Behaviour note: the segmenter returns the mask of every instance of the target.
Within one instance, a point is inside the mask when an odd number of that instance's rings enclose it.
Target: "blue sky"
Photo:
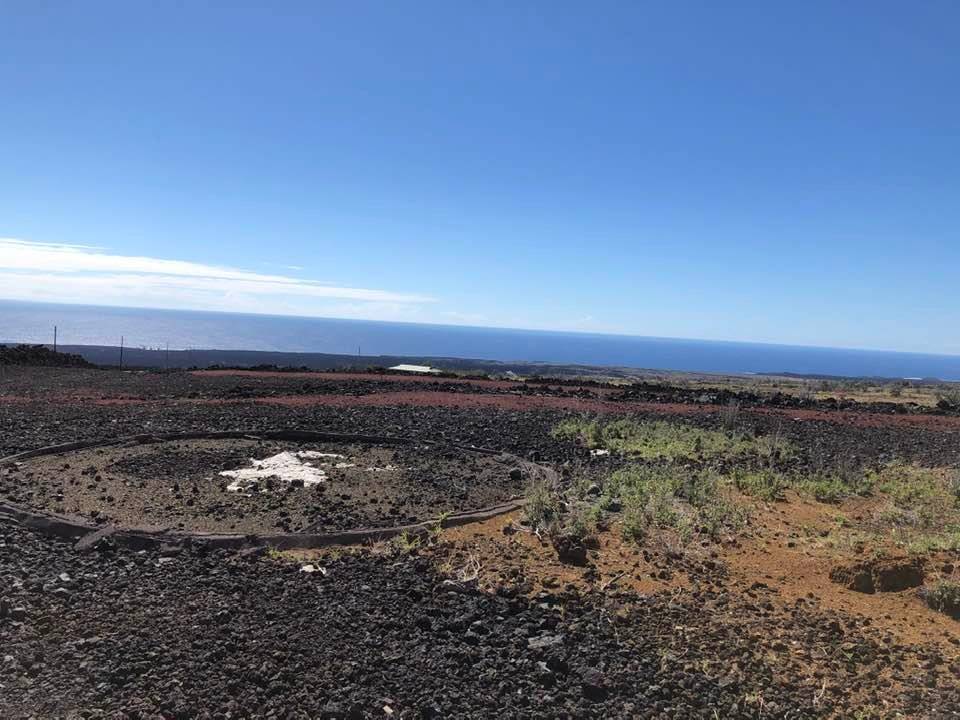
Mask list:
[[[0,263],[0,298],[212,309],[960,353],[960,91],[960,53],[956,41],[960,4],[953,2],[667,3],[463,2],[223,3],[49,3],[30,0],[0,6]]]

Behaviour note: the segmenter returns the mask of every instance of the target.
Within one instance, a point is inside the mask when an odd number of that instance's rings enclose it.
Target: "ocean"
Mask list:
[[[52,343],[53,325],[57,325],[60,345],[119,345],[122,336],[127,347],[194,349],[246,350],[425,357],[450,357],[504,361],[525,361],[719,373],[793,373],[819,375],[960,380],[960,356],[614,335],[485,328],[336,319],[33,303],[0,300],[0,342]]]

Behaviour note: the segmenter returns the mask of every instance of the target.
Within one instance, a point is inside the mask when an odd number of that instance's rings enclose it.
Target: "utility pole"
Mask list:
[[[165,370],[169,370],[169,342],[166,343],[165,358]]]
[[[53,352],[56,353],[57,351],[57,327],[58,326],[54,325],[54,335],[53,348]]]
[[[123,356],[124,342],[124,338],[125,337],[121,336],[120,350],[120,354],[119,367],[121,371],[123,368]]]

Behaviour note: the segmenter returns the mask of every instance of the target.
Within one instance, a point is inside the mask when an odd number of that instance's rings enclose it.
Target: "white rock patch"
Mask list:
[[[251,459],[251,467],[234,470],[221,471],[219,475],[234,479],[226,487],[226,491],[235,492],[248,491],[253,486],[270,477],[286,483],[301,481],[304,487],[311,487],[328,480],[325,468],[332,467],[342,469],[358,467],[346,455],[306,450],[294,452],[285,451],[264,459]],[[366,472],[389,472],[401,469],[391,465],[380,467],[374,466],[363,468]],[[314,461],[313,465],[304,461]]]
[[[300,451],[295,454],[302,459],[314,459],[325,458],[344,459],[345,455],[334,453],[328,453],[306,450],[308,451]]]
[[[321,457],[329,457],[342,458],[343,456],[312,451],[305,451],[294,453],[286,451],[261,460],[251,459],[252,467],[235,470],[220,471],[221,476],[233,478],[233,482],[227,485],[226,490],[233,492],[247,490],[255,483],[273,477],[285,482],[302,481],[304,487],[314,486],[326,480],[326,473],[323,469],[304,463],[303,459],[315,459]]]

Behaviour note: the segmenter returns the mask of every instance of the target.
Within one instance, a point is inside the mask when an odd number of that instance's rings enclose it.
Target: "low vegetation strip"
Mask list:
[[[592,449],[603,449],[646,460],[710,459],[725,456],[753,455],[763,457],[787,457],[793,453],[793,448],[779,435],[750,436],[742,432],[709,430],[685,424],[658,420],[646,421],[623,419],[607,422],[582,418],[563,421],[554,429],[554,436],[563,439],[575,439]]]
[[[671,541],[683,547],[695,540],[717,541],[737,535],[749,527],[751,498],[765,502],[781,502],[789,490],[821,503],[839,506],[850,500],[869,500],[871,509],[866,520],[853,528],[841,522],[839,543],[858,547],[866,539],[879,546],[890,541],[914,554],[960,551],[960,471],[948,468],[928,468],[898,460],[866,467],[853,456],[841,456],[827,463],[799,451],[777,434],[765,436],[730,427],[740,422],[734,412],[719,418],[727,430],[705,429],[682,423],[625,419],[609,422],[588,418],[567,419],[554,427],[553,436],[591,449],[591,456],[612,452],[621,464],[593,483],[592,494],[584,491],[585,480],[576,477],[551,500],[545,488],[538,488],[527,512],[531,522],[549,533],[590,534],[591,529],[614,517],[624,537],[641,543],[658,530],[669,532]]]

